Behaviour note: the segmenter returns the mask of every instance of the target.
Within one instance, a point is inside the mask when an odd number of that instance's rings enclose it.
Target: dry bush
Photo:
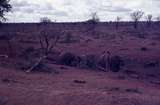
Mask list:
[[[124,66],[124,62],[122,61],[121,57],[117,56],[114,56],[109,59],[109,62],[106,57],[106,60],[105,58],[100,60],[100,59],[98,60],[96,55],[90,54],[92,55],[86,55],[79,57],[81,56],[77,56],[72,53],[66,52],[68,53],[65,53],[60,56],[59,63],[63,65],[78,67],[83,68],[95,70],[101,70],[106,71],[107,68],[114,72],[119,72],[122,66]],[[108,62],[108,66],[107,64]]]
[[[89,68],[93,69],[97,69],[97,59],[95,55],[86,55],[86,66]]]
[[[104,58],[99,60],[97,65],[103,68],[107,68],[106,62],[107,64],[107,59]]]
[[[67,52],[63,54],[60,56],[60,58],[59,63],[64,65],[71,66],[77,66],[79,63],[78,56],[74,55],[73,53]]]
[[[71,33],[67,33],[65,36],[65,37],[64,41],[65,39],[65,43],[71,43],[72,41],[72,39],[73,37]]]
[[[142,46],[141,51],[147,51],[149,49],[145,47],[143,47]]]
[[[119,72],[121,69],[122,64],[123,66],[123,62],[121,58],[122,57],[117,56],[113,56],[112,58],[111,56],[109,63],[109,67],[112,72]]]
[[[87,55],[83,57],[78,57],[80,56],[75,55],[72,53],[67,52],[67,53],[62,54],[60,57],[59,63],[64,65],[78,67],[84,68],[97,69],[97,60],[95,55]]]

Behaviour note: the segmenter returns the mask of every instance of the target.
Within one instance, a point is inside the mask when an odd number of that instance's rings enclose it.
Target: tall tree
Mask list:
[[[0,0],[0,22],[6,21],[5,13],[9,12],[10,10],[11,12],[12,5],[11,7],[10,0]]]

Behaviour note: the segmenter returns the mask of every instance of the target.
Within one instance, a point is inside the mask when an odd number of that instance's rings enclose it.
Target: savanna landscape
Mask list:
[[[141,11],[134,11],[131,15],[133,21],[120,21],[120,17],[117,17],[115,22],[100,22],[96,13],[92,13],[92,18],[83,22],[52,22],[46,17],[41,19],[39,23],[1,23],[0,26],[0,105],[160,105],[160,29],[159,31],[160,21],[152,21],[151,15],[148,15],[147,21],[140,21],[144,13]]]

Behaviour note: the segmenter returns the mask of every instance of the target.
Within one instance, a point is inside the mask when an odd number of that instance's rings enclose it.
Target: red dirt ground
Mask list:
[[[2,69],[1,67],[0,74],[0,80],[1,78],[0,87],[0,105],[160,105],[160,85],[155,85],[148,82],[150,81],[135,80],[137,79],[130,78],[125,75],[120,73],[116,74],[100,72],[84,70],[80,70],[72,68],[68,68],[65,70],[60,70],[60,74],[47,74],[39,73],[33,74],[31,73],[27,74],[21,71]],[[87,82],[83,84],[73,82],[75,80],[82,80]],[[120,76],[124,76],[124,79],[119,79]],[[60,67],[55,67],[58,69]]]
[[[25,24],[16,25],[17,27],[13,25],[9,25],[3,29],[4,33],[15,31],[16,37],[11,40],[13,47],[13,51],[15,55],[10,58],[5,59],[0,57],[0,105],[160,105],[160,66],[153,67],[149,67],[145,68],[143,64],[150,63],[156,61],[160,62],[160,32],[153,29],[142,32],[147,37],[143,38],[136,37],[136,35],[141,33],[141,31],[137,33],[134,31],[127,28],[121,29],[117,32],[113,30],[113,27],[106,28],[105,24],[97,27],[97,32],[100,36],[100,38],[93,38],[90,32],[86,33],[84,32],[86,28],[82,25],[78,26],[66,26],[64,27],[62,23],[58,26],[47,27],[50,33],[59,27],[66,31],[71,32],[74,38],[78,38],[80,40],[75,43],[60,43],[56,46],[55,51],[62,53],[67,52],[71,52],[75,54],[80,56],[84,54],[94,54],[98,56],[104,51],[110,51],[112,55],[118,55],[122,57],[125,62],[125,65],[119,73],[105,72],[75,68],[55,64],[51,61],[48,62],[52,69],[57,71],[60,73],[27,73],[16,68],[15,66],[22,66],[18,62],[25,60],[18,55],[21,55],[23,50],[33,46],[38,49],[39,45],[35,37],[39,34],[39,30],[34,25],[23,27],[21,27]],[[8,50],[5,41],[0,41],[0,54],[8,54]],[[145,52],[140,49],[145,46],[147,49]],[[51,53],[50,57],[54,58],[53,53]],[[32,41],[35,43],[30,43],[26,41]]]

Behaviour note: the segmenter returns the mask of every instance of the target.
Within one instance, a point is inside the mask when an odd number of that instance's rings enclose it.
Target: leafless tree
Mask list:
[[[135,11],[130,14],[131,18],[134,22],[134,28],[137,29],[138,27],[138,23],[144,14],[144,12],[140,11]]]
[[[116,29],[120,28],[119,27],[119,22],[120,22],[122,18],[118,16],[116,18]]]
[[[41,48],[42,53],[38,61],[26,71],[29,72],[30,72],[39,65],[41,64],[41,62],[47,58],[49,54],[52,50],[57,44],[60,38],[60,34],[59,33],[61,32],[54,33],[54,37],[53,35],[50,35],[50,33],[46,31],[42,30],[44,31],[41,31],[39,37],[39,41]]]
[[[152,14],[148,14],[146,17],[147,22],[147,26],[150,27],[152,23],[152,18],[153,18]]]
[[[46,57],[50,52],[51,52],[53,48],[57,43],[60,37],[59,35],[53,35],[55,36],[49,35],[50,34],[44,31],[42,31],[40,37],[39,35],[39,39],[42,51]]]

